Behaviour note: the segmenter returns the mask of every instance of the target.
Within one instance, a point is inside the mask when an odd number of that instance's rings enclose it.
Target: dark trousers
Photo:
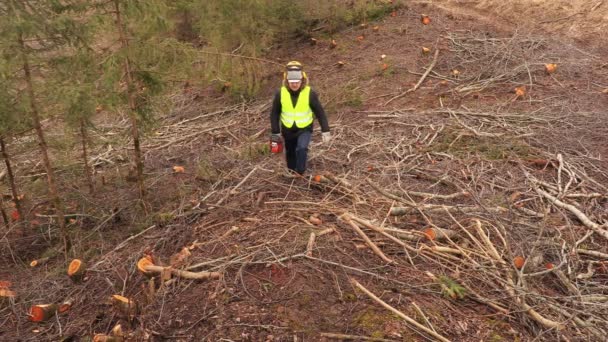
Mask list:
[[[300,174],[304,173],[306,169],[308,147],[311,139],[312,132],[308,131],[302,131],[296,138],[292,139],[285,139],[285,145],[287,165],[288,169],[292,170]]]

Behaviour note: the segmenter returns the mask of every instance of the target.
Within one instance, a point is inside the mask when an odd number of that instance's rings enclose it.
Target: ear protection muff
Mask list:
[[[308,80],[308,78],[306,72],[302,71],[303,78],[304,80]],[[286,80],[287,74],[286,70],[283,74],[283,81],[286,81],[287,79]]]
[[[286,83],[287,81],[287,71],[292,70],[298,70],[302,72],[303,82],[303,83],[306,82],[307,84],[308,78],[306,72],[303,71],[303,64],[297,61],[291,61],[286,64],[286,71],[284,71],[283,76],[283,82]]]

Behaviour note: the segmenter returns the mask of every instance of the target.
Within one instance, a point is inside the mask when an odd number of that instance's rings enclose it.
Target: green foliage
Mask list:
[[[52,115],[56,99],[61,98],[54,85],[52,61],[51,56],[59,56],[70,47],[81,46],[85,42],[90,31],[76,18],[79,10],[84,8],[85,1],[37,1],[35,6],[26,1],[7,0],[0,8],[0,73],[0,126],[3,131],[22,129],[27,122],[23,119],[30,110],[31,101],[36,101],[40,111],[39,115],[46,116]],[[25,61],[29,62],[35,89],[35,99],[31,99],[23,89],[23,70]]]
[[[214,182],[218,180],[218,173],[209,160],[203,157],[199,162],[196,168],[196,178],[205,181]]]
[[[98,101],[102,98],[104,93],[96,84],[100,71],[97,67],[98,62],[97,57],[92,50],[82,48],[77,50],[71,55],[65,55],[51,59],[50,63],[54,71],[55,76],[56,87],[60,96],[57,98],[62,106],[61,110],[68,125],[72,127],[79,127],[81,120],[88,124],[95,111]]]
[[[465,157],[469,154],[478,154],[490,160],[499,160],[506,159],[510,157],[527,158],[534,157],[535,155],[530,145],[520,139],[516,139],[507,137],[496,138],[490,137],[479,137],[465,131],[452,129],[447,129],[440,137],[435,144],[429,147],[429,151],[438,152],[446,152],[461,157]]]
[[[440,276],[439,281],[442,286],[442,294],[447,297],[454,299],[463,299],[467,292],[465,288],[459,284],[454,280],[446,276]]]
[[[266,156],[270,154],[270,147],[268,143],[262,143],[253,141],[249,141],[244,144],[241,148],[239,152],[239,158],[246,160],[254,160],[261,156]]]
[[[106,40],[108,46],[101,49],[106,52],[103,56],[101,86],[109,94],[103,99],[108,108],[118,109],[129,106],[130,95],[133,97],[133,109],[144,122],[151,121],[153,112],[162,100],[158,100],[170,90],[166,86],[170,81],[186,79],[189,75],[195,54],[192,47],[178,41],[170,36],[174,26],[170,16],[176,10],[175,3],[160,0],[150,1],[132,1],[118,0],[106,4],[106,8],[98,8],[96,19],[99,40]],[[117,2],[122,26],[117,25],[115,6]],[[129,73],[127,73],[124,65],[129,62]]]
[[[3,136],[11,132],[24,128],[26,122],[24,118],[26,117],[25,110],[22,106],[23,102],[19,100],[18,92],[14,89],[4,73],[2,71],[2,67],[0,63],[0,136]]]
[[[217,88],[239,97],[250,98],[258,92],[265,76],[263,69],[269,65],[240,57],[247,56],[257,57],[275,47],[295,45],[312,36],[313,29],[322,28],[322,31],[315,30],[315,35],[332,34],[345,27],[376,19],[390,12],[396,6],[385,2],[362,0],[351,1],[349,5],[337,1],[315,0],[291,1],[257,0],[181,0],[176,7],[177,11],[174,16],[181,20],[180,30],[187,30],[192,32],[178,32],[180,37],[189,37],[190,41],[203,45],[206,55],[202,58],[199,70],[203,83],[217,85]],[[229,82],[232,87],[223,86]]]

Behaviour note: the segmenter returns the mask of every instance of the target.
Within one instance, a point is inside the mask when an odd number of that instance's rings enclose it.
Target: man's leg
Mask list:
[[[284,139],[285,147],[285,152],[287,164],[288,169],[296,171],[297,162],[296,157],[296,150],[298,141],[297,137],[296,139],[289,139],[291,140]]]
[[[296,157],[296,166],[295,171],[302,175],[306,170],[307,156],[308,148],[311,138],[312,132],[308,131],[304,131],[298,136],[296,150],[295,149]]]

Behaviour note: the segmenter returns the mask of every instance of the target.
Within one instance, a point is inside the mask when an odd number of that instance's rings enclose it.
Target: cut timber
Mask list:
[[[64,313],[70,310],[73,304],[73,300],[69,299],[59,305],[58,310],[59,313]]]
[[[58,309],[58,305],[54,304],[45,304],[43,305],[35,305],[31,306],[29,314],[29,319],[34,322],[41,322],[45,321],[49,319],[55,315]]]
[[[112,330],[110,334],[111,335],[101,334],[96,334],[93,339],[93,342],[123,342],[124,340],[124,334],[122,328],[120,324],[117,324]]]
[[[608,239],[608,224],[600,225],[592,221],[581,211],[573,205],[565,203],[548,193],[542,190],[537,188],[536,192],[548,199],[552,203],[558,207],[565,209],[569,211],[573,214],[586,226],[599,235],[605,239]]]
[[[44,257],[46,258],[42,258],[34,260],[30,262],[30,267],[34,267],[43,265],[44,264],[49,261],[49,257]]]
[[[142,273],[147,276],[151,276],[154,274],[151,272],[146,270],[146,267],[151,265],[153,266],[154,264],[151,257],[147,254],[146,256],[140,259],[137,263],[137,269]]]
[[[111,333],[113,336],[120,337],[124,337],[124,333],[120,324],[118,324],[112,329]]]
[[[93,342],[123,342],[124,340],[124,338],[119,336],[113,336],[102,334],[96,334],[93,338]]]
[[[575,251],[580,254],[583,254],[596,257],[599,258],[608,259],[608,254],[597,251],[595,251],[577,248]]]
[[[14,303],[16,296],[16,292],[12,291],[7,288],[0,288],[0,308],[4,308],[4,307]]]
[[[322,175],[316,175],[313,177],[313,181],[317,183],[330,183],[330,180],[326,177]]]
[[[342,185],[349,189],[351,189],[354,187],[349,182],[343,179],[337,177],[331,174],[327,173],[326,175],[325,173],[325,177],[334,183]]]
[[[436,241],[444,240],[448,240],[454,239],[457,237],[457,233],[455,231],[436,227],[428,227],[423,230],[423,232],[425,236],[428,240],[438,240]]]
[[[146,271],[161,274],[164,272],[169,271],[172,275],[188,279],[218,279],[221,277],[221,273],[217,272],[208,272],[204,271],[198,272],[194,272],[184,271],[167,267],[152,265],[147,265],[145,268]]]
[[[415,234],[405,230],[397,228],[393,228],[379,227],[371,223],[370,221],[362,219],[351,214],[349,214],[351,219],[364,226],[379,233],[383,234],[390,233],[399,237],[406,240],[412,241],[416,241],[421,240],[419,236]]]
[[[110,299],[113,306],[121,313],[129,318],[135,317],[138,313],[138,307],[137,303],[130,299],[120,295],[112,295]]]
[[[362,291],[368,296],[375,301],[385,308],[389,310],[398,316],[402,318],[408,323],[417,329],[412,329],[420,334],[419,330],[423,331],[427,334],[435,338],[436,340],[444,342],[449,342],[450,340],[446,338],[434,331],[419,323],[410,317],[398,310],[388,304],[374,294],[358,282],[351,278],[351,283],[356,287]]]
[[[82,280],[85,274],[86,270],[86,264],[82,261],[79,259],[75,259],[69,264],[67,273],[70,278],[75,282],[78,282]]]
[[[394,261],[386,256],[371,240],[351,218],[349,214],[345,214],[340,217],[345,223],[349,224],[366,243],[372,250],[378,256],[383,260],[388,263],[393,263]]]
[[[190,250],[186,247],[184,247],[179,252],[175,254],[170,257],[170,267],[181,268],[187,265],[190,258],[191,254]]]
[[[386,342],[393,342],[397,340],[392,340],[381,338],[363,336],[355,335],[351,335],[335,333],[321,333],[320,336],[323,337],[337,340],[358,341],[363,341]]]
[[[306,254],[306,256],[311,257],[312,257],[312,250],[313,250],[316,237],[316,234],[313,232],[311,232],[307,245]]]

